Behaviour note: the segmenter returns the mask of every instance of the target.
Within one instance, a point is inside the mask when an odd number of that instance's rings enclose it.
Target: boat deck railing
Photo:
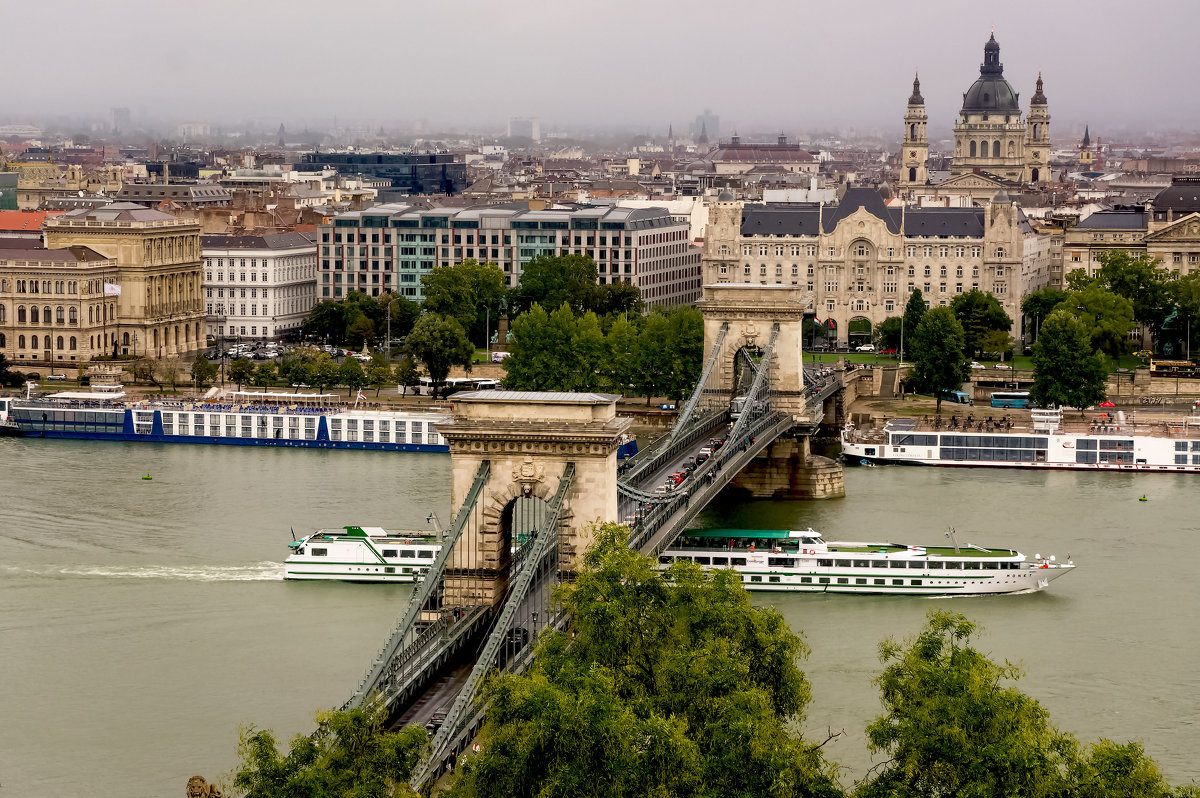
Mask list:
[[[32,401],[53,403],[53,407],[64,409],[109,410],[123,411],[127,409],[144,411],[159,410],[168,411],[271,415],[323,416],[345,416],[357,411],[361,412],[368,408],[348,406],[338,406],[326,407],[195,402],[155,401],[130,402],[95,400],[71,400],[43,397]],[[432,409],[411,410],[387,408],[371,408],[377,410],[436,416],[445,413]]]
[[[902,429],[886,425],[882,428],[851,428],[851,440],[857,443],[886,443],[888,432],[910,433],[914,432],[931,433],[1004,434],[1046,435],[1051,433],[1042,426],[1026,422],[1016,423],[1009,416],[992,414],[982,417],[971,414],[963,418],[956,415],[936,417],[905,418],[910,422],[915,422],[915,426],[907,425]],[[1105,413],[1083,418],[1064,418],[1055,425],[1053,434],[1106,435],[1129,435],[1168,438],[1200,438],[1200,416],[1142,419],[1126,418],[1123,423]]]

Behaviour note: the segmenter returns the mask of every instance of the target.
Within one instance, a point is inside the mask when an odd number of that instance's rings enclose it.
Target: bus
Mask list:
[[[991,401],[991,406],[995,408],[1018,408],[1023,409],[1028,408],[1030,404],[1029,395],[1028,391],[1019,391],[1015,392],[993,392],[990,397]]]
[[[1195,377],[1200,376],[1200,365],[1188,360],[1168,360],[1151,358],[1150,363],[1150,372],[1153,377]]]
[[[959,390],[957,391],[943,391],[939,392],[938,397],[945,401],[953,403],[968,405],[973,405],[973,400],[970,394],[964,391]]]

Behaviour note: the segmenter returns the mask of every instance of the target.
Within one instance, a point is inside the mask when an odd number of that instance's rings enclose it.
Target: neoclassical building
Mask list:
[[[815,316],[844,342],[853,334],[864,333],[887,317],[901,315],[912,292],[919,288],[929,306],[946,306],[957,295],[976,289],[994,294],[1016,325],[1022,296],[1024,236],[1032,234],[1017,205],[1001,192],[980,207],[956,208],[888,207],[874,189],[849,187],[838,204],[743,204],[726,191],[711,205],[703,256],[703,283],[751,283],[801,286],[811,297]]]
[[[950,178],[935,186],[943,193],[966,193],[977,199],[985,199],[1000,190],[1014,191],[1022,185],[1048,183],[1051,177],[1049,166],[1050,148],[1048,103],[1039,73],[1027,116],[1022,116],[1018,94],[1004,77],[999,45],[993,36],[986,42],[979,76],[964,93],[962,106],[954,126],[954,155]],[[907,103],[901,158],[900,187],[909,191],[918,191],[930,183],[927,169],[928,145],[924,104],[918,80],[914,80],[914,90]]]
[[[180,217],[131,203],[115,203],[100,208],[75,210],[43,222],[46,247],[55,249],[82,245],[117,263],[119,294],[117,298],[118,352],[122,354],[163,358],[195,352],[205,346],[204,329],[203,274],[201,266],[200,224],[195,217]]]

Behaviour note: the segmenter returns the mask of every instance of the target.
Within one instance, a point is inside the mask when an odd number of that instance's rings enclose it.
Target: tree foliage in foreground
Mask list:
[[[351,710],[317,714],[317,731],[310,736],[296,735],[286,754],[280,751],[273,733],[268,730],[244,729],[240,735],[239,754],[240,762],[233,781],[235,789],[247,798],[326,798],[333,796],[364,798],[416,796],[407,782],[428,745],[425,729],[413,725],[395,733],[386,730],[386,711],[381,702],[375,701]]]
[[[407,353],[422,363],[432,382],[435,394],[446,379],[452,366],[459,365],[470,371],[474,351],[461,324],[454,319],[430,313],[421,316],[408,336],[406,347]]]
[[[499,675],[486,686],[484,700],[491,702],[478,756],[468,756],[449,795],[458,798],[541,796],[841,796],[819,746],[806,742],[791,727],[802,720],[811,690],[796,661],[808,651],[775,609],[752,606],[737,574],[730,571],[702,572],[696,564],[677,562],[664,575],[653,560],[626,549],[623,527],[602,524],[575,583],[562,587],[557,597],[572,620],[566,633],[543,632],[532,668],[522,675]]]

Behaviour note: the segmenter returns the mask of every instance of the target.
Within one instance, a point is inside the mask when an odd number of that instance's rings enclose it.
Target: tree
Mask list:
[[[0,387],[8,387],[13,388],[22,386],[26,381],[24,375],[11,370],[11,363],[3,352],[0,352]]]
[[[327,353],[319,352],[313,360],[307,369],[307,383],[318,390],[323,391],[339,383],[339,366]]]
[[[375,323],[365,314],[360,311],[355,311],[346,326],[343,339],[347,346],[356,351],[362,349],[375,338],[377,331]]]
[[[246,798],[322,798],[326,796],[354,796],[358,798],[387,798],[391,796],[416,796],[408,782],[428,744],[427,732],[421,727],[413,725],[393,733],[387,730],[387,711],[380,700],[358,708],[317,714],[317,732],[310,736],[296,735],[287,754],[281,754],[272,731],[247,728],[240,733],[239,764],[234,776],[234,786]]]
[[[652,397],[665,395],[670,391],[672,384],[672,370],[674,366],[674,357],[670,333],[670,323],[666,315],[661,313],[653,313],[645,319],[638,340],[638,350],[637,367],[633,383],[637,392],[646,396],[648,406]]]
[[[232,362],[229,367],[229,379],[238,385],[238,389],[241,390],[243,384],[249,383],[253,377],[255,366],[253,362],[247,357],[239,357]]]
[[[423,310],[456,319],[467,333],[471,341],[482,341],[486,346],[486,333],[485,326],[489,309],[493,319],[498,319],[500,302],[505,293],[505,275],[495,263],[480,263],[473,259],[467,259],[455,265],[438,267],[421,277],[424,297]]]
[[[390,333],[393,339],[407,336],[421,314],[421,306],[405,296],[388,293],[380,296],[380,305],[383,309],[384,314],[384,325],[381,329],[388,331],[388,312],[390,308]]]
[[[1160,268],[1159,260],[1143,252],[1136,255],[1128,250],[1108,250],[1099,255],[1101,265],[1097,272],[1097,279],[1112,292],[1129,300],[1132,304],[1134,315],[1138,323],[1146,325],[1156,337],[1164,320],[1171,311],[1170,294],[1171,274]]]
[[[691,306],[680,306],[663,312],[668,322],[668,341],[672,356],[670,376],[666,388],[667,394],[673,398],[679,400],[690,395],[701,375],[705,356],[703,319],[698,309]]]
[[[344,341],[345,329],[345,313],[341,303],[330,300],[322,300],[311,308],[302,325],[302,335],[321,341],[328,340],[340,346]]]
[[[372,359],[366,371],[365,378],[365,384],[369,385],[374,388],[376,392],[375,396],[378,397],[381,389],[392,380],[392,370],[382,358],[377,357]]]
[[[623,317],[618,317],[614,321],[605,338],[605,355],[601,367],[605,375],[608,386],[613,390],[624,395],[631,395],[637,375],[637,360],[639,356],[639,341],[637,328]]]
[[[808,650],[774,608],[753,606],[736,573],[726,570],[705,572],[693,563],[676,562],[664,575],[654,560],[627,549],[623,527],[610,523],[597,528],[574,582],[560,587],[557,596],[569,620],[566,632],[547,629],[540,634],[532,665],[521,675],[499,675],[485,686],[483,699],[490,708],[480,739],[481,753],[467,756],[449,796],[456,798],[551,796],[833,796],[841,795],[818,746],[807,743],[796,732],[810,698],[810,686],[796,663]]]
[[[548,314],[539,303],[513,321],[509,347],[510,355],[503,361],[506,373],[505,385],[512,390],[573,391],[584,368],[576,348],[578,336],[578,324],[569,306],[564,303],[554,313]],[[590,352],[587,353],[598,360],[598,353]]]
[[[965,293],[955,296],[949,306],[962,326],[964,333],[964,348],[966,356],[971,357],[984,350],[980,344],[989,333],[997,331],[1007,332],[1012,328],[1012,322],[998,300],[992,294],[973,289]]]
[[[1106,394],[1107,373],[1101,356],[1093,353],[1087,328],[1081,321],[1066,310],[1056,310],[1043,322],[1041,334],[1033,349],[1034,381],[1030,394],[1036,404],[1044,407],[1059,406],[1082,408],[1102,401]]]
[[[217,367],[210,362],[204,354],[200,354],[191,366],[191,375],[198,391],[203,389],[214,380],[217,374]]]
[[[901,341],[903,318],[896,316],[886,318],[877,325],[875,329],[878,344],[881,349],[894,349],[899,350]]]
[[[1021,676],[1016,665],[995,663],[969,645],[977,627],[964,617],[944,610],[930,610],[924,630],[903,645],[889,639],[880,645],[880,659],[885,668],[877,680],[885,712],[866,728],[870,748],[891,757],[874,779],[858,791],[862,798],[881,796],[988,796],[999,795],[1050,796],[1072,794],[1065,790],[1065,773],[1072,760],[1073,740],[1050,725],[1047,711],[1035,700],[1003,683]]]
[[[359,390],[366,382],[366,377],[361,365],[355,357],[346,356],[337,370],[337,380],[348,388],[348,397],[353,397],[355,392]]]
[[[269,361],[259,364],[256,368],[253,375],[252,380],[253,385],[257,387],[269,387],[274,385],[278,379],[277,368],[275,364]]]
[[[640,314],[643,306],[640,290],[630,282],[619,281],[597,286],[596,296],[592,304],[592,309],[599,316],[631,314]]]
[[[394,377],[397,384],[402,387],[402,395],[406,395],[407,388],[420,385],[420,371],[413,359],[410,355],[405,354],[398,362],[395,368]]]
[[[1048,316],[1057,306],[1067,299],[1067,292],[1049,287],[1044,287],[1030,294],[1022,301],[1021,310],[1024,316],[1033,320],[1036,340],[1036,331],[1040,326],[1041,320]]]
[[[1129,300],[1103,287],[1099,282],[1085,286],[1082,290],[1069,292],[1065,300],[1055,309],[1072,314],[1082,322],[1089,335],[1092,351],[1098,350],[1115,357],[1127,352],[1130,347],[1129,334],[1135,326],[1133,306]]]
[[[949,307],[936,307],[925,313],[912,339],[911,348],[914,365],[910,379],[918,389],[931,393],[937,398],[936,411],[940,412],[942,392],[958,390],[963,382],[969,378],[968,362],[964,354],[964,333],[960,323]]]
[[[903,316],[904,335],[903,344],[903,349],[907,352],[911,351],[913,338],[927,310],[921,289],[914,289],[907,302]]]
[[[570,255],[554,256],[544,255],[533,258],[523,269],[518,286],[511,293],[510,309],[513,313],[522,314],[538,303],[544,308],[557,308],[566,302],[575,313],[582,313],[592,308],[597,296],[597,269],[589,255]]]
[[[447,378],[451,366],[460,365],[469,371],[474,353],[474,349],[458,321],[433,313],[425,313],[418,321],[409,335],[406,345],[409,353],[423,364],[433,384],[434,397]]]

